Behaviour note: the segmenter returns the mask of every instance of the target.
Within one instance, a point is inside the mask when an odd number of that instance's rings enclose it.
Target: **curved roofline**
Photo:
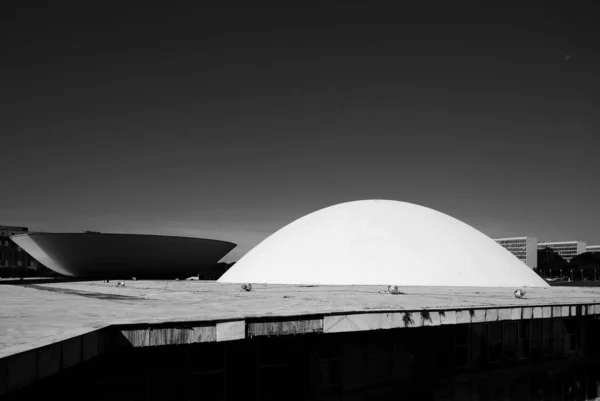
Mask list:
[[[265,239],[247,253],[219,278],[218,282],[288,284],[344,285],[389,285],[395,283],[405,286],[506,287],[549,287],[547,283],[519,259],[483,232],[458,219],[429,207],[406,202],[380,199],[368,199],[341,203],[320,209],[291,222]]]
[[[124,233],[114,233],[92,232],[79,232],[75,233],[71,232],[62,233],[44,232],[29,232],[12,235],[9,238],[24,236],[75,236],[99,236],[104,235],[117,236],[160,237],[166,238],[181,239],[200,240],[218,243],[226,243],[232,245],[237,248],[237,244],[230,241],[226,241],[217,239],[213,239],[197,237],[173,236],[169,235],[153,234]]]

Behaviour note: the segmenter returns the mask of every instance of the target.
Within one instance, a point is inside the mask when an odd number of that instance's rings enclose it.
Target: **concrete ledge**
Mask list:
[[[145,329],[129,330],[125,329],[120,331],[124,339],[131,345],[135,347],[141,347],[150,346],[149,333],[150,329]]]
[[[457,311],[456,312],[456,324],[462,324],[471,323],[472,318],[471,316],[471,312],[468,310],[459,310]]]
[[[512,320],[512,309],[510,308],[501,308],[503,309],[498,309],[498,320]]]
[[[4,395],[8,392],[7,373],[7,359],[0,359],[0,397]]]
[[[547,318],[551,318],[552,316],[552,307],[548,306],[546,306],[542,308],[542,318],[546,319]]]
[[[38,379],[43,379],[58,373],[62,367],[62,343],[56,343],[41,348],[37,350],[38,364]]]
[[[164,345],[187,344],[216,341],[216,326],[203,326],[205,327],[161,328],[151,330],[149,334],[150,345],[153,346]]]
[[[562,317],[562,307],[560,306],[553,306],[552,309],[552,317],[556,318],[557,317]]]
[[[441,325],[452,325],[457,324],[457,316],[458,312],[456,311],[443,311],[445,312],[440,312]]]
[[[62,343],[62,370],[67,369],[78,364],[82,362],[82,337],[78,336],[64,341]]]
[[[99,331],[95,331],[82,335],[82,361],[87,361],[99,355]]]
[[[499,314],[498,309],[489,309],[485,310],[485,322],[493,322],[498,320],[499,316]]]
[[[9,392],[17,390],[35,382],[37,378],[37,367],[36,352],[24,352],[8,357],[6,361],[6,383],[7,391]]]
[[[436,311],[424,311],[420,312],[421,326],[426,327],[433,326],[437,326],[441,325],[441,319],[440,312]]]
[[[482,323],[486,321],[486,310],[484,309],[476,309],[472,315],[471,314],[471,319],[470,323]]]
[[[246,324],[244,320],[239,321],[216,323],[216,333],[218,342],[225,341],[230,341],[235,340],[244,339],[246,335]]]
[[[213,342],[217,340],[216,330],[216,326],[207,326],[167,327],[155,327],[131,328],[121,328],[120,333],[127,344],[134,347],[142,347],[153,346],[190,344],[204,342]],[[122,341],[116,340],[121,342],[120,346],[124,345]]]
[[[291,320],[271,322],[253,322],[247,324],[247,331],[248,337],[263,336],[269,336],[315,333],[323,333],[323,319],[310,319],[306,320]]]

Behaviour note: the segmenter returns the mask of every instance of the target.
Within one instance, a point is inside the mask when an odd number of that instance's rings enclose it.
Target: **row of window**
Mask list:
[[[512,241],[496,241],[500,244],[505,245],[511,246],[509,245],[522,246],[526,246],[526,242],[524,241],[514,241],[510,240]]]
[[[411,399],[475,400],[514,399],[532,400],[551,399],[567,400],[581,388],[587,388],[586,379],[593,385],[599,376],[589,377],[590,369],[568,370],[585,362],[581,356],[596,356],[590,350],[598,334],[598,321],[582,318],[509,321],[322,335],[274,336],[227,342],[216,342],[177,346],[134,348],[107,354],[58,375],[37,390],[38,397],[19,397],[32,400],[50,394],[60,394],[62,400],[79,399],[85,390],[93,388],[90,398],[109,399],[118,394],[121,399],[176,399],[233,400],[246,399],[302,401],[306,400]],[[444,384],[473,386],[463,390],[456,388],[441,389]],[[512,381],[518,372],[525,381],[519,383]],[[504,369],[521,365],[528,365],[527,369]],[[494,370],[492,375],[484,370]],[[543,377],[533,371],[544,373]],[[596,391],[587,394],[598,395]]]
[[[505,367],[559,360],[582,355],[584,345],[580,335],[581,331],[580,327],[583,322],[571,319],[539,319],[515,321],[492,322],[484,324],[464,325],[457,325],[455,333],[455,367],[475,371],[485,367]]]

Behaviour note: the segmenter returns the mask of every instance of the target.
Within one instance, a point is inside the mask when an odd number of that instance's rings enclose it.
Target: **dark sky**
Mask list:
[[[463,220],[491,236],[533,235],[542,240],[576,239],[600,244],[600,23],[600,2],[594,1],[380,1],[276,3],[272,6],[249,2],[220,2],[218,7],[165,4],[165,8],[142,8],[120,4],[80,2],[81,7],[25,8],[4,3],[0,16],[0,118],[2,173],[0,184],[0,223],[30,226],[32,230],[134,232],[212,237],[240,243],[234,259],[273,231],[311,211],[344,201],[378,198],[402,200],[430,207]]]

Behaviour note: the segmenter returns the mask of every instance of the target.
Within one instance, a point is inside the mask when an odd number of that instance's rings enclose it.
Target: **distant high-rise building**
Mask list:
[[[9,237],[13,235],[27,233],[28,227],[6,226],[0,225],[0,277],[5,276],[28,276],[28,271],[37,273],[40,268],[45,270],[43,266],[12,241]]]
[[[586,252],[600,252],[600,245],[591,245],[586,247]]]
[[[537,247],[539,251],[540,250],[545,248],[549,248],[557,253],[564,259],[568,262],[570,262],[572,258],[582,253],[586,252],[586,243],[581,241],[561,241],[559,242],[540,242]]]
[[[509,238],[502,238],[494,239],[497,243],[509,251],[528,266],[531,268],[537,268],[537,239],[534,237],[513,237]]]

